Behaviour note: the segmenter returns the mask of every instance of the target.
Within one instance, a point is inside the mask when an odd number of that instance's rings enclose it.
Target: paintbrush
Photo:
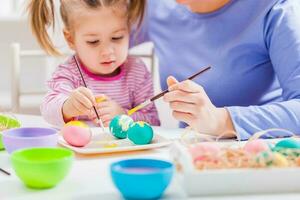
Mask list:
[[[5,170],[1,168],[0,167],[0,171],[7,175],[12,175],[10,173]]]
[[[156,100],[160,98],[169,91],[167,88],[166,90],[165,90],[158,94],[147,100],[135,107],[129,110],[127,114],[130,116],[131,115],[137,111],[151,103]],[[187,78],[186,80],[192,80],[199,75],[203,73],[211,68],[211,66],[207,66],[209,67],[206,67],[198,72]]]
[[[97,118],[97,125],[98,123],[98,126],[100,121],[100,125],[102,129],[103,133],[105,133],[105,131],[103,123],[100,117],[99,116],[99,115],[95,106],[93,106],[93,108]],[[80,72],[80,75],[85,87],[88,88],[83,76],[83,75],[79,66],[79,63],[75,55],[74,54],[74,59],[79,72]]]

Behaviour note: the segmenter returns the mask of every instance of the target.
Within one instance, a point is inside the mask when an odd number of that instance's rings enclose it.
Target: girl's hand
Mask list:
[[[104,95],[101,95],[101,97],[99,96],[98,95],[97,99],[102,99],[101,101],[96,104],[96,107],[100,118],[101,118],[105,127],[109,126],[110,121],[117,115],[125,114],[126,113],[124,109],[116,102],[108,97]],[[90,118],[94,120],[96,119],[96,116],[94,112],[93,112]]]
[[[170,107],[173,111],[173,115],[177,120],[182,121],[186,123],[190,126],[197,131],[217,136],[221,135],[225,137],[233,137],[234,130],[230,116],[228,112],[225,108],[218,108],[213,105],[210,100],[203,88],[199,85],[192,81],[188,80],[182,82],[178,82],[174,77],[168,77],[167,82],[169,88],[169,92],[164,95],[164,100],[170,104]],[[227,132],[224,136],[223,134]]]
[[[89,115],[94,104],[95,105],[96,104],[94,95],[93,94],[88,88],[82,87],[80,87],[72,91],[68,99],[67,99],[63,105],[62,110],[63,115],[65,122],[69,121],[74,117],[76,117],[82,115]]]

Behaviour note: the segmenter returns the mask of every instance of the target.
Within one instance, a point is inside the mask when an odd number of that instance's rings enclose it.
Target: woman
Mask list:
[[[248,139],[253,133],[270,128],[283,128],[296,133],[300,133],[300,2],[293,0],[245,0],[241,1],[235,0],[150,0],[148,4],[148,8],[141,31],[135,41],[139,43],[152,40],[159,60],[162,89],[170,88],[170,92],[164,96],[165,101],[169,103],[175,118],[186,123],[198,131],[216,135],[227,133],[228,138],[234,136],[233,132],[237,132],[242,139]],[[201,66],[211,65],[212,69],[193,81],[185,81],[178,83],[201,68]]]

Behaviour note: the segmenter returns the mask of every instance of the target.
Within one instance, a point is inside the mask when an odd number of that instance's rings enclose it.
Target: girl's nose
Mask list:
[[[102,48],[101,52],[101,56],[104,58],[106,58],[112,55],[114,51],[113,47],[111,46],[106,46]]]

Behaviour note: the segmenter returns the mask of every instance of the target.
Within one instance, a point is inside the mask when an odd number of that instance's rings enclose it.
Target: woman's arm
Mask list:
[[[164,96],[165,101],[169,103],[175,118],[188,124],[198,131],[211,134],[218,135],[235,131],[240,135],[241,139],[247,139],[257,132],[263,130],[273,128],[279,128],[286,129],[296,134],[300,134],[300,2],[296,1],[279,1],[268,14],[265,21],[265,41],[273,67],[282,89],[282,101],[259,106],[250,106],[246,107],[234,106],[223,108],[218,108],[213,105],[203,88],[192,81],[185,81],[177,83],[169,77],[168,83],[170,92]],[[272,133],[277,136],[285,136],[285,132],[277,133]]]
[[[269,55],[282,90],[282,94],[283,102],[271,103],[267,105],[260,106],[238,107],[228,107],[235,129],[241,134],[242,138],[247,139],[254,133],[261,130],[272,128],[283,128],[291,131],[300,134],[300,2],[296,1],[284,1],[281,3],[276,4],[268,14],[265,23],[265,42],[269,51]]]

